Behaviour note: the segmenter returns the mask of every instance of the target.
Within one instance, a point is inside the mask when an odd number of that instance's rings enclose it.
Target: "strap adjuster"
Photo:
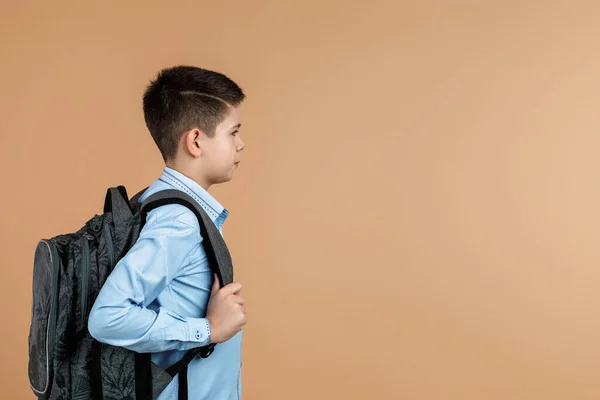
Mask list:
[[[202,358],[208,358],[214,351],[215,345],[214,343],[207,346],[200,348],[199,355]]]

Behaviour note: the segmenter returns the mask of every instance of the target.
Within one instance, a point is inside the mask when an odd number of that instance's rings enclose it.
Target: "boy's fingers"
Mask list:
[[[211,291],[211,294],[213,294],[217,292],[219,290],[220,286],[219,280],[217,275],[215,273],[214,278],[214,280]]]
[[[232,282],[234,283],[231,283],[222,288],[221,290],[223,290],[227,293],[225,294],[234,294],[238,293],[241,289],[242,287],[241,283],[236,282]]]

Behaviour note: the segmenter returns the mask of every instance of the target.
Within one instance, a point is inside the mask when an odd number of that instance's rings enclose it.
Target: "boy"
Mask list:
[[[239,399],[241,395],[241,355],[242,329],[246,322],[244,299],[240,296],[241,284],[235,282],[220,289],[208,263],[197,217],[183,205],[169,204],[151,211],[136,243],[117,264],[102,288],[91,310],[88,322],[89,333],[98,341],[140,352],[152,353],[152,361],[165,369],[180,360],[189,349],[219,342],[210,358],[197,357],[188,366],[188,399]],[[139,202],[160,190],[175,189],[184,191],[201,205],[220,231],[229,212],[207,192],[211,185],[230,181],[240,161],[240,153],[245,146],[238,133],[240,126],[239,104],[246,98],[239,86],[223,74],[195,67],[180,66],[162,70],[147,89],[142,100],[146,124],[165,161],[161,177],[152,183]],[[179,391],[177,378],[159,395],[158,400],[176,399]]]

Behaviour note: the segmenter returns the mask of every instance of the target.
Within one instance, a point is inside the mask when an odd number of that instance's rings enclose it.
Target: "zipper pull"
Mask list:
[[[82,237],[89,241],[93,241],[94,240],[94,236],[89,233],[84,231]]]

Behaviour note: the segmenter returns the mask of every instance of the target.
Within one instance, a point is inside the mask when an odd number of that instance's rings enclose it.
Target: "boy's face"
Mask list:
[[[227,182],[231,180],[240,160],[240,152],[244,149],[245,145],[238,132],[241,125],[241,120],[239,107],[230,107],[230,113],[217,127],[214,135],[211,139],[203,133],[200,139],[201,158],[201,172],[205,183],[209,185]]]

